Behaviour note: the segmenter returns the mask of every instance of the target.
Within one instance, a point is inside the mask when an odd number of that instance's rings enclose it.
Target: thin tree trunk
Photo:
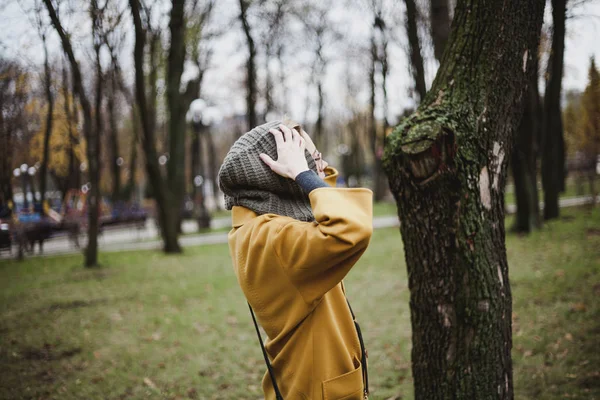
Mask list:
[[[47,188],[47,184],[48,166],[50,162],[50,156],[49,147],[51,135],[53,127],[53,119],[54,101],[52,93],[52,79],[47,46],[46,39],[46,35],[42,33],[42,38],[44,49],[44,78],[46,98],[48,105],[43,147],[43,157],[39,175],[40,177],[40,187],[41,203],[43,204],[45,200],[45,196]]]
[[[146,89],[144,73],[144,53],[146,34],[141,22],[139,0],[129,0],[131,10],[134,23],[135,35],[134,55],[135,71],[135,94],[142,126],[142,145],[144,150],[146,171],[152,186],[158,213],[159,225],[163,242],[164,251],[168,253],[180,251],[175,224],[167,222],[171,216],[172,209],[168,206],[173,201],[161,172],[156,149],[155,124],[155,117],[153,103],[148,104],[146,97]],[[150,56],[153,57],[152,43],[157,35],[153,35],[150,48]],[[150,84],[152,89],[152,78]]]
[[[526,2],[499,2],[495,0],[458,0],[453,27],[441,65],[431,89],[416,112],[402,122],[388,139],[384,165],[398,206],[409,280],[412,333],[412,367],[416,399],[513,399],[511,316],[512,306],[505,243],[503,190],[512,137],[521,116],[521,103],[533,52],[537,51],[545,0],[533,0]]]
[[[100,189],[100,180],[101,140],[100,140],[103,129],[102,111],[104,78],[100,59],[101,47],[99,36],[100,23],[101,24],[97,0],[92,0],[91,3],[90,13],[92,17],[92,33],[94,37],[94,42],[96,74],[95,103],[95,125],[94,134],[87,143],[88,153],[89,175],[91,187],[89,191],[88,211],[89,215],[88,240],[88,245],[86,251],[86,265],[91,266],[97,265],[98,242],[98,232],[100,224],[100,204],[101,200]]]
[[[536,138],[539,134],[540,129],[539,112],[539,95],[537,85],[538,76],[537,69],[537,53],[533,53],[531,74],[525,100],[524,113],[515,138],[513,153],[511,161],[515,189],[516,207],[516,217],[512,229],[517,232],[528,233],[533,230],[539,228],[540,224],[537,190],[536,167]]]
[[[170,45],[167,62],[166,77],[166,94],[169,117],[169,161],[167,165],[167,171],[168,179],[167,184],[171,193],[172,201],[167,204],[170,218],[165,222],[169,225],[167,230],[176,234],[180,231],[181,215],[181,208],[185,192],[185,136],[186,132],[185,119],[187,108],[180,90],[181,82],[181,76],[183,72],[186,51],[184,34],[185,28],[184,1],[178,0],[173,0],[169,23],[170,37]],[[181,246],[171,249],[167,249],[167,252],[181,252]]]
[[[195,183],[195,179],[196,175],[199,175],[199,166],[201,158],[200,149],[200,134],[197,129],[194,128],[192,134],[190,167],[191,175],[192,194],[192,198],[194,202],[197,194],[197,187]]]
[[[267,42],[265,50],[265,75],[266,73],[265,82],[265,97],[266,105],[263,120],[267,121],[267,115],[274,109],[273,94],[272,96],[273,86],[273,80],[271,72],[269,66],[272,55],[271,54],[271,44]]]
[[[415,0],[404,0],[406,7],[406,18],[405,22],[408,36],[412,75],[414,79],[416,92],[419,96],[419,101],[423,100],[427,91],[425,81],[425,76],[423,60],[421,53],[420,41],[418,36],[417,17],[417,10]]]
[[[120,198],[121,194],[121,167],[117,162],[120,156],[119,151],[117,120],[115,105],[116,96],[118,92],[117,72],[114,63],[110,75],[110,88],[109,95],[107,98],[107,104],[109,124],[110,160],[110,169],[112,177],[112,199],[113,203],[117,202]]]
[[[132,103],[131,114],[133,129],[133,134],[131,140],[131,144],[129,160],[129,173],[127,187],[126,192],[128,200],[129,199],[135,198],[136,188],[137,160],[138,154],[139,132],[140,129],[139,124],[139,120],[136,114],[136,108]]]
[[[80,171],[78,160],[75,153],[75,147],[77,144],[73,129],[73,120],[70,102],[70,98],[68,74],[66,66],[63,61],[62,74],[62,83],[64,112],[66,119],[68,142],[69,143],[68,150],[68,165],[67,176],[64,184],[61,188],[63,198],[69,189],[77,188],[79,184],[77,177],[79,175]]]
[[[97,265],[97,247],[99,192],[98,181],[99,174],[97,161],[96,157],[98,154],[97,142],[94,130],[91,104],[83,86],[82,77],[78,62],[75,57],[69,37],[63,28],[51,0],[43,0],[48,10],[51,21],[61,40],[62,46],[69,60],[73,77],[73,84],[83,112],[84,120],[83,129],[87,144],[87,152],[90,179],[92,186],[88,196],[88,247],[85,256],[85,267],[92,267]]]
[[[324,133],[323,127],[324,113],[324,98],[323,85],[321,76],[317,76],[317,93],[318,97],[317,110],[317,119],[315,125],[315,140],[318,147],[323,153],[327,153],[327,146],[326,139]]]
[[[450,33],[450,21],[448,0],[430,0],[430,29],[434,50],[434,54],[436,59],[441,62],[444,49]]]
[[[216,149],[212,133],[207,135],[207,140],[209,159],[210,169],[211,173],[210,178],[212,183],[213,195],[214,200],[216,209],[221,209],[219,201],[219,186],[217,181],[218,177],[218,170]]]
[[[256,48],[248,20],[247,11],[251,0],[239,0],[240,9],[240,13],[239,17],[241,22],[246,39],[248,50],[248,58],[246,63],[247,71],[246,83],[247,95],[246,94],[247,117],[248,129],[251,129],[257,125],[256,106],[257,95],[256,68]]]
[[[283,45],[279,45],[277,52],[277,56],[279,71],[279,81],[281,93],[282,93],[281,104],[283,114],[286,114],[288,111],[287,97],[288,98],[285,72],[283,64]]]
[[[565,29],[566,0],[552,0],[553,31],[552,40],[552,47],[547,71],[548,77],[544,101],[544,121],[542,167],[542,180],[544,191],[544,219],[549,220],[558,217],[560,213],[559,204],[559,194],[564,186],[564,146],[561,107],[560,107],[563,68]]]

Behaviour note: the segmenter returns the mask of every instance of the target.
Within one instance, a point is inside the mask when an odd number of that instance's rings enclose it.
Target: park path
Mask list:
[[[149,218],[144,229],[139,230],[134,228],[106,230],[99,239],[99,244],[101,252],[116,252],[134,250],[161,249],[162,242],[159,240],[155,222]],[[227,232],[220,232],[196,234],[197,226],[194,221],[185,221],[182,226],[184,235],[180,236],[180,244],[184,247],[227,243]],[[44,245],[44,255],[39,255],[36,245],[36,256],[43,256],[66,254],[74,254],[81,251],[77,249],[64,237],[59,237],[47,241]],[[386,228],[399,226],[398,218],[394,215],[374,217],[373,222],[374,229]],[[578,197],[561,199],[559,203],[561,208],[584,205],[591,201],[591,196]],[[211,229],[222,229],[230,227],[231,217],[214,218],[211,223]],[[508,214],[516,213],[516,205],[510,204],[505,207]],[[10,256],[5,252],[0,259],[5,259]],[[540,208],[543,209],[543,203],[540,203]],[[596,200],[600,202],[600,195]]]

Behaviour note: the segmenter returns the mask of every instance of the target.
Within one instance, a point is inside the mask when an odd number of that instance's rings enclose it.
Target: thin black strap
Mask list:
[[[369,393],[368,374],[367,361],[367,357],[366,350],[359,323],[356,320],[355,315],[349,302],[347,298],[346,299],[347,303],[351,313],[356,329],[358,336],[361,349],[361,363],[363,376],[363,380],[365,385],[364,390],[365,398],[367,398]]]
[[[346,299],[357,333],[361,349],[361,362],[364,386],[364,394],[366,399],[369,393],[367,359],[366,349],[364,343],[361,331],[360,326],[356,320],[355,315],[347,298]],[[263,343],[262,337],[252,308],[249,303],[248,304],[256,330],[264,357],[276,396],[276,400],[284,400],[279,390],[269,358]]]
[[[264,346],[261,334],[252,308],[249,303],[248,304],[259,340],[263,354],[273,386],[276,396],[276,400],[284,400],[280,392],[277,384],[275,378],[274,374],[268,355]]]

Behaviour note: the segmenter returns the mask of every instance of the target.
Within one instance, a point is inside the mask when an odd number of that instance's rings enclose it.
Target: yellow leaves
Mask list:
[[[62,96],[57,96],[54,101],[52,117],[52,130],[49,145],[49,168],[57,175],[61,177],[66,177],[69,172],[70,152],[72,148],[75,156],[75,165],[78,166],[81,162],[86,160],[84,143],[82,135],[72,116],[65,113],[65,98]],[[39,100],[34,98],[26,105],[26,112],[31,121],[37,125],[37,129],[30,141],[29,153],[30,157],[36,161],[41,163],[43,159],[44,141],[47,119],[48,105],[41,105]],[[72,107],[73,99],[70,96],[67,100]]]

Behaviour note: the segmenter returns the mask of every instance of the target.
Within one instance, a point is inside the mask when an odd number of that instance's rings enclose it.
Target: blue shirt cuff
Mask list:
[[[307,170],[297,175],[295,179],[296,183],[308,194],[313,190],[319,188],[326,187],[330,187],[312,170]]]

